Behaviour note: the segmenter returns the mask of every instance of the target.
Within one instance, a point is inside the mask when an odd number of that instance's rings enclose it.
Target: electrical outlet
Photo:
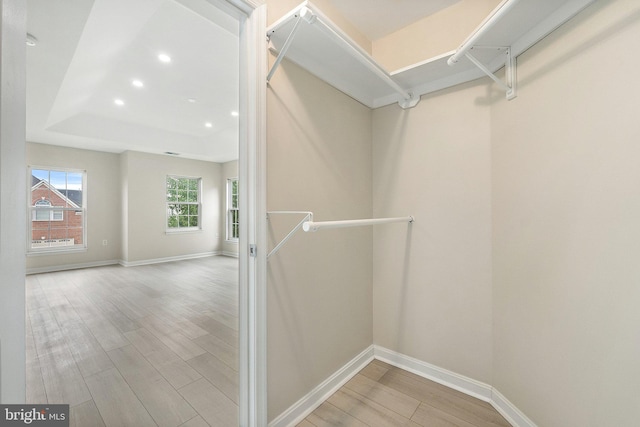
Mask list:
[[[108,240],[104,239],[102,242],[103,247],[104,246],[107,246],[108,244]]]

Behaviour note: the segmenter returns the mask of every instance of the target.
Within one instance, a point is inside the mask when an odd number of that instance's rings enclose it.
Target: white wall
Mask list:
[[[267,289],[268,323],[268,412],[270,421],[372,344],[372,230],[366,227],[308,233],[300,232],[269,260]],[[269,85],[267,101],[268,185],[267,201],[268,210],[312,210],[317,220],[368,218],[372,214],[371,175],[371,110],[332,88],[288,61],[283,62]],[[272,248],[304,216],[271,215],[267,226]]]
[[[222,176],[221,185],[222,193],[221,195],[222,199],[220,204],[221,230],[220,236],[222,248],[222,254],[232,256],[238,256],[238,241],[235,242],[226,240],[226,222],[227,196],[226,192],[227,180],[231,178],[238,178],[238,160],[227,162],[222,164]]]
[[[171,156],[150,154],[130,151],[126,153],[123,172],[128,178],[127,211],[126,215],[127,233],[125,240],[127,258],[123,260],[125,265],[167,258],[176,258],[198,254],[214,254],[221,250],[220,206],[224,198],[224,188],[221,188],[221,165],[217,163],[185,159]],[[202,178],[202,230],[192,232],[166,233],[166,175],[173,175]]]
[[[638,42],[640,35],[640,3],[634,0],[600,1],[518,58],[519,97],[510,103],[499,98],[492,108],[494,325],[494,385],[538,425],[548,427],[637,425],[640,418],[640,220],[640,121],[638,117],[640,97]]]
[[[26,31],[26,7],[24,1],[16,0],[0,0],[0,266],[0,400],[3,404],[16,403],[24,403],[26,397],[25,388],[25,276],[24,254],[26,249],[26,175],[24,171],[25,147],[25,50],[24,39]]]
[[[492,379],[491,211],[490,108],[483,100],[486,94],[486,82],[480,81],[425,96],[414,109],[404,110],[395,105],[373,111],[373,217],[415,216],[413,225],[396,224],[374,227],[373,319],[375,344],[400,353],[487,383]]]
[[[120,163],[118,154],[40,144],[28,142],[26,161],[29,166],[38,167],[65,168],[87,170],[87,250],[83,252],[56,254],[41,254],[27,256],[27,271],[35,271],[72,265],[88,265],[104,263],[117,263],[121,256],[121,188]],[[103,246],[103,240],[107,240],[107,245]]]

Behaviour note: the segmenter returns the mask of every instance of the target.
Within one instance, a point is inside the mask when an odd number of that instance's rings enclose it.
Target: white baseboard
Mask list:
[[[379,346],[374,346],[374,352],[375,358],[410,372],[489,403],[514,427],[537,427],[535,423],[532,421],[496,389],[490,385],[475,380],[448,370],[439,367]]]
[[[500,393],[497,389],[493,388],[491,404],[513,427],[537,427],[535,423],[531,420],[514,405]]]
[[[369,347],[271,422],[267,427],[291,427],[296,425],[300,422],[369,363],[375,358],[387,363],[489,403],[514,427],[537,427],[535,423],[531,420],[497,390],[490,385],[425,362],[382,347],[373,345]]]
[[[375,358],[382,361],[456,390],[489,403],[492,397],[492,387],[489,385],[456,373],[422,361],[379,346],[374,346],[374,350]]]
[[[224,256],[233,257],[238,258],[239,256],[238,252],[224,251],[222,251],[221,255]]]
[[[233,256],[228,254],[217,252],[211,252],[178,256],[144,260],[129,262],[122,260],[110,260],[72,264],[63,264],[45,267],[26,268],[26,275],[32,274],[45,273],[77,269],[97,267],[120,264],[125,267],[139,266],[169,262],[202,258],[220,255]]]
[[[26,268],[26,275],[34,274],[54,272],[61,271],[79,269],[97,267],[119,264],[120,260],[107,260],[103,261],[100,261],[84,263],[70,264],[64,264],[44,267]]]
[[[129,267],[146,265],[185,260],[195,259],[214,256],[222,254],[218,251],[210,252],[177,256],[143,260],[130,262],[122,260],[119,261],[119,264],[125,267]]]
[[[275,419],[267,425],[270,427],[289,427],[294,426],[300,422],[354,376],[369,363],[374,359],[374,347],[370,346],[315,388]]]

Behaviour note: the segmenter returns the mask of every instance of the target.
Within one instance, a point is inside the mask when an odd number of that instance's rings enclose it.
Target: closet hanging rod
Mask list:
[[[388,218],[349,220],[313,222],[313,212],[307,211],[269,211],[267,214],[267,220],[273,214],[285,214],[304,215],[303,219],[267,254],[267,260],[273,255],[278,252],[285,243],[292,238],[295,233],[302,228],[306,232],[312,231],[313,232],[323,229],[336,228],[352,227],[401,222],[406,222],[411,223],[415,220],[413,216]]]
[[[414,219],[412,215],[407,217],[380,218],[370,219],[349,220],[329,221],[318,222],[310,221],[304,222],[302,227],[305,232],[315,232],[324,229],[364,226],[382,224],[400,222],[406,222],[413,223]]]
[[[459,59],[465,55],[471,48],[475,46],[478,40],[498,22],[521,0],[505,0],[498,6],[497,6],[493,13],[485,19],[475,31],[461,44],[456,51],[447,61],[448,65],[452,66],[459,61]]]

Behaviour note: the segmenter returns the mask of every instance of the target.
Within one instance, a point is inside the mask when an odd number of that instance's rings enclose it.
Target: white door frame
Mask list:
[[[239,376],[239,426],[244,427],[267,427],[266,340],[266,82],[267,64],[266,39],[266,7],[261,0],[206,0],[239,18],[240,28],[240,129],[239,181],[242,189],[239,193],[240,224],[239,253],[240,266],[239,295]]]
[[[240,342],[239,423],[241,427],[267,427],[266,390],[266,173],[266,7],[261,0],[206,0],[240,19],[240,148],[239,177],[243,190],[240,194],[239,206],[243,214],[240,218],[241,235],[239,245],[240,270],[239,309]],[[0,183],[3,189],[0,201],[0,234],[3,249],[8,249],[9,245],[26,241],[26,227],[16,227],[6,220],[25,217],[27,203],[13,194],[24,195],[24,191],[3,191],[20,184],[16,177],[27,176],[16,171],[26,168],[24,153],[25,148],[24,133],[26,93],[25,88],[26,71],[24,38],[26,33],[26,0],[0,0],[2,43],[0,47],[0,77],[2,85],[0,112],[2,128],[0,143],[2,158],[0,165]],[[0,402],[24,403],[25,377],[24,342],[25,332],[24,313],[19,310],[3,310],[0,320],[4,325],[11,325],[12,332],[9,337],[4,328],[0,328]],[[3,279],[0,295],[6,306],[24,307],[24,262],[17,262],[8,250],[1,250],[0,257]],[[252,247],[257,249],[251,257],[249,252]]]
[[[266,6],[251,0],[225,0],[243,9],[245,15],[240,18],[240,106],[241,116],[240,143],[239,180],[241,187],[239,203],[241,212],[246,213],[240,216],[240,239],[239,244],[240,266],[239,317],[240,394],[239,399],[240,418],[239,423],[241,427],[267,427],[266,342],[266,72],[267,68],[266,35]]]

